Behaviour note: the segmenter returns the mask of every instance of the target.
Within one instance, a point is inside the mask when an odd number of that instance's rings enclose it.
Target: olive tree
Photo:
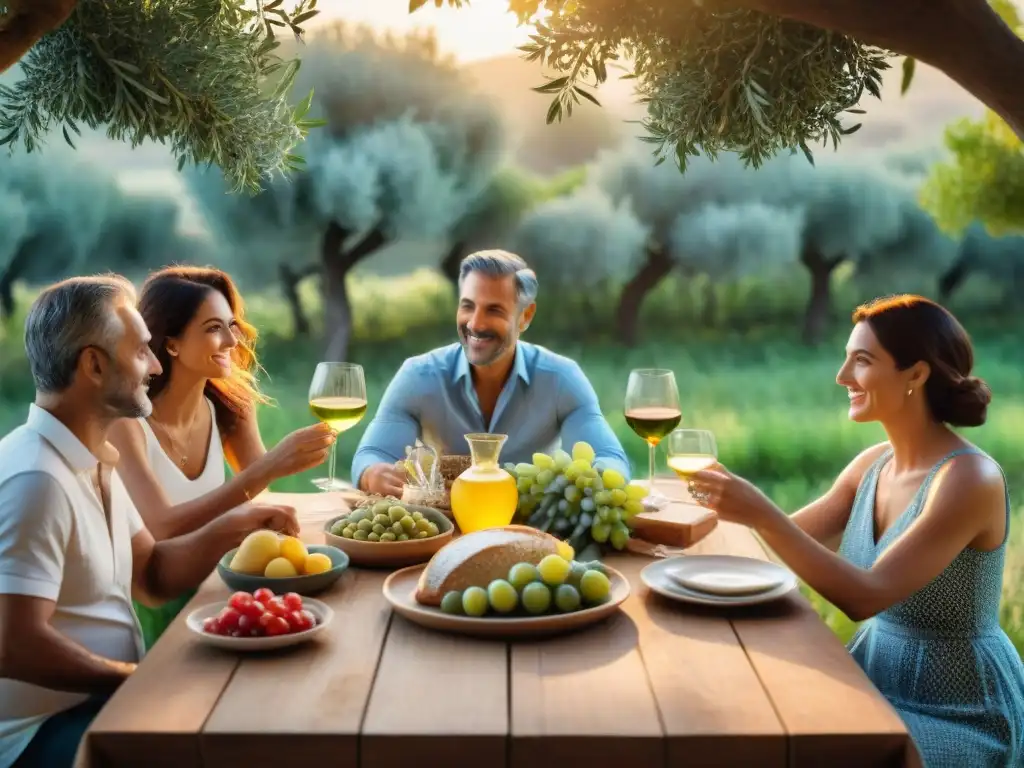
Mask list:
[[[953,259],[934,223],[916,202],[913,175],[885,171],[884,162],[827,162],[815,167],[794,156],[779,156],[752,170],[737,156],[724,156],[715,162],[698,158],[684,175],[667,165],[653,166],[635,148],[627,147],[620,152],[603,154],[588,171],[588,182],[615,202],[626,202],[650,232],[641,266],[625,285],[619,300],[618,325],[623,342],[635,342],[640,309],[647,295],[673,271],[720,280],[758,269],[798,263],[808,273],[809,289],[802,336],[809,345],[818,342],[825,331],[831,314],[831,281],[838,266],[849,261],[866,271],[879,269],[879,264],[912,264],[937,273]]]
[[[328,340],[325,354],[329,360],[346,357],[352,324],[346,281],[353,268],[393,242],[415,239],[444,240],[489,187],[503,159],[504,135],[496,109],[469,86],[461,73],[440,57],[430,39],[415,37],[387,41],[340,24],[308,41],[299,82],[314,89],[313,112],[327,124],[309,136],[302,147],[307,160],[305,169],[286,180],[274,180],[266,191],[254,196],[226,195],[227,186],[217,168],[189,173],[190,186],[202,204],[211,231],[239,254],[235,260],[244,265],[248,254],[276,249],[290,279],[313,273],[321,275]],[[266,266],[265,257],[253,260]]]
[[[510,237],[511,248],[522,256],[536,270],[542,289],[558,297],[559,303],[579,298],[582,302],[581,310],[588,320],[595,320],[610,287],[630,278],[642,264],[651,229],[641,222],[628,204],[616,203],[596,188],[584,187],[569,195],[557,197],[538,205],[526,214]]]
[[[180,258],[184,252],[199,260],[210,253],[201,239],[193,239],[181,232],[181,201],[168,195],[128,193],[104,169],[60,155],[47,161],[35,154],[0,159],[0,316],[9,317],[16,311],[13,287],[18,282],[47,282],[86,272],[116,271],[135,276]]]
[[[167,144],[180,165],[213,163],[222,169],[233,191],[258,191],[268,179],[299,167],[300,160],[293,151],[316,122],[306,119],[309,99],[294,105],[290,95],[299,64],[297,56],[282,58],[275,30],[287,29],[300,37],[304,24],[317,14],[316,0],[253,2],[246,0],[86,0],[0,0],[0,73],[20,61],[22,78],[12,85],[0,87],[0,143],[36,151],[50,130],[57,129],[72,146],[81,126],[105,127],[109,138],[132,143],[159,142]]]
[[[865,93],[880,97],[879,83],[894,54],[904,55],[904,81],[909,84],[916,59],[937,67],[993,109],[1019,134],[1024,130],[1024,98],[1010,73],[1024,73],[1024,44],[999,14],[1010,1],[1006,0],[850,0],[508,0],[509,9],[535,30],[523,53],[560,74],[536,90],[554,95],[547,122],[558,120],[584,101],[598,101],[587,88],[606,82],[610,65],[627,58],[638,93],[647,104],[647,132],[661,159],[671,154],[682,167],[690,156],[734,151],[755,167],[784,149],[801,149],[810,157],[812,143],[838,145],[844,135],[857,129],[846,121]],[[422,7],[428,0],[410,0],[410,10]],[[450,6],[463,6],[463,0],[447,0]]]

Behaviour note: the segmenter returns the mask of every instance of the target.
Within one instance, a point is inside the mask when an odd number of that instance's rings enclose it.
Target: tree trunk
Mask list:
[[[442,260],[440,266],[440,271],[452,284],[457,286],[461,261],[465,253],[466,245],[464,242],[457,242],[452,244],[450,249]]]
[[[966,259],[961,259],[954,263],[946,272],[942,274],[938,282],[939,300],[944,303],[948,301],[953,293],[964,283],[970,272],[969,261]]]
[[[647,249],[647,260],[638,272],[623,288],[617,311],[617,323],[620,341],[628,347],[636,344],[640,309],[646,297],[672,270],[675,265],[673,261],[662,247],[650,244]]]
[[[302,306],[298,287],[304,279],[319,272],[321,268],[319,264],[314,264],[297,271],[287,264],[281,264],[278,269],[283,292],[292,316],[294,335],[298,337],[308,336],[310,329],[309,321]]]
[[[13,293],[13,279],[10,279],[6,270],[0,277],[0,320],[9,320],[14,314],[16,308]]]
[[[809,300],[806,310],[803,334],[803,342],[811,347],[820,343],[831,318],[831,304],[830,281],[832,272],[842,262],[841,258],[827,259],[815,250],[805,249],[801,260],[811,274],[811,287]]]
[[[7,265],[0,274],[0,320],[10,319],[16,311],[16,306],[13,291],[14,284],[28,265],[28,258],[30,251],[27,243],[23,243]]]
[[[0,16],[0,73],[4,72],[20,60],[36,42],[48,33],[60,27],[70,16],[77,4],[77,0],[3,0],[0,4],[0,9],[6,9],[6,13]]]
[[[852,36],[862,43],[872,44],[914,58],[938,68],[1003,118],[1020,138],[1024,139],[1024,90],[1019,87],[1017,75],[1024,72],[1024,43],[1002,20],[986,0],[736,0],[739,5]]]
[[[352,330],[352,316],[346,283],[347,277],[353,267],[386,244],[387,239],[379,225],[348,251],[343,250],[344,244],[351,233],[333,222],[328,227],[322,242],[323,282],[325,313],[325,332],[328,340],[324,360],[329,361],[344,361],[347,356]]]

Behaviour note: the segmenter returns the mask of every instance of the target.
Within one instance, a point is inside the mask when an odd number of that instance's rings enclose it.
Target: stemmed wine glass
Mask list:
[[[717,462],[717,448],[715,438],[711,431],[702,429],[677,429],[670,433],[666,441],[667,464],[682,480],[688,480],[694,473],[713,467]]]
[[[681,420],[678,390],[673,371],[665,369],[635,369],[630,372],[625,396],[624,413],[626,422],[635,433],[647,442],[649,449],[649,493],[644,501],[647,506],[658,508],[665,505],[670,499],[654,489],[655,452],[660,441],[677,427]]]
[[[349,430],[361,421],[367,411],[367,401],[364,370],[359,364],[340,362],[321,362],[316,367],[309,390],[309,402],[311,411],[316,418],[326,423],[337,433]],[[327,478],[316,478],[312,482],[323,491],[350,489],[350,484],[335,479],[335,460],[337,445],[336,441],[332,444],[329,462],[329,474]]]

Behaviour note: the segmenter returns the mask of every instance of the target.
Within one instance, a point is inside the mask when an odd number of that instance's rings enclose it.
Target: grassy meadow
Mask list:
[[[826,489],[843,466],[859,451],[884,437],[877,425],[856,425],[846,420],[847,394],[834,383],[849,327],[845,318],[860,297],[853,285],[839,284],[836,293],[837,318],[834,337],[815,350],[797,344],[801,300],[767,285],[731,286],[718,297],[716,311],[723,321],[697,328],[699,286],[663,286],[644,308],[644,342],[630,350],[614,344],[593,317],[580,328],[560,315],[554,300],[540,301],[538,317],[527,337],[577,360],[592,381],[608,419],[630,456],[636,477],[647,475],[647,447],[624,423],[622,404],[629,368],[655,365],[676,371],[686,425],[713,429],[724,464],[760,485],[784,510],[795,510]],[[1021,510],[1024,506],[1024,379],[1021,375],[1020,328],[1000,324],[1000,319],[976,309],[988,300],[982,291],[959,315],[974,336],[977,347],[977,374],[987,379],[995,394],[987,425],[966,434],[997,459],[1008,475],[1015,512],[1005,577],[1002,623],[1020,651],[1024,652],[1024,544]],[[454,302],[451,288],[432,272],[419,272],[400,279],[362,276],[352,281],[357,338],[349,357],[365,366],[371,414],[392,375],[405,357],[454,339]],[[292,339],[288,311],[275,292],[248,295],[249,317],[264,331],[259,353],[267,373],[263,385],[277,403],[259,414],[264,439],[270,446],[292,429],[311,422],[306,399],[310,375],[318,358],[319,339]],[[6,338],[0,340],[0,435],[21,422],[33,391],[21,347],[21,316],[5,327]],[[338,473],[346,477],[364,423],[338,441]],[[853,626],[844,616],[815,595],[808,593],[830,626],[845,640]],[[277,483],[275,490],[311,490],[309,478],[320,471]],[[319,317],[316,294],[308,288],[305,297],[311,318]],[[31,297],[20,295],[22,308]],[[657,469],[665,472],[663,454]]]

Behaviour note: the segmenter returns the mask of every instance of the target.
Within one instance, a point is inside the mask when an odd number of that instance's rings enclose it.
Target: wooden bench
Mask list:
[[[796,594],[770,605],[727,612],[682,605],[650,593],[638,578],[649,557],[618,553],[607,560],[630,578],[634,590],[620,615],[583,632],[538,642],[486,641],[428,631],[392,613],[380,590],[387,572],[351,568],[322,599],[336,611],[335,622],[319,641],[263,656],[236,655],[198,644],[184,624],[184,615],[201,604],[226,599],[229,592],[215,573],[97,718],[78,757],[93,768],[166,767],[250,768],[258,766],[505,768],[757,766],[767,768],[863,768],[914,764],[914,751],[904,725],[804,598]],[[767,558],[758,540],[746,529],[723,522],[689,551]],[[321,522],[339,512],[339,497],[328,494],[271,495],[300,509],[306,540],[321,541]]]

